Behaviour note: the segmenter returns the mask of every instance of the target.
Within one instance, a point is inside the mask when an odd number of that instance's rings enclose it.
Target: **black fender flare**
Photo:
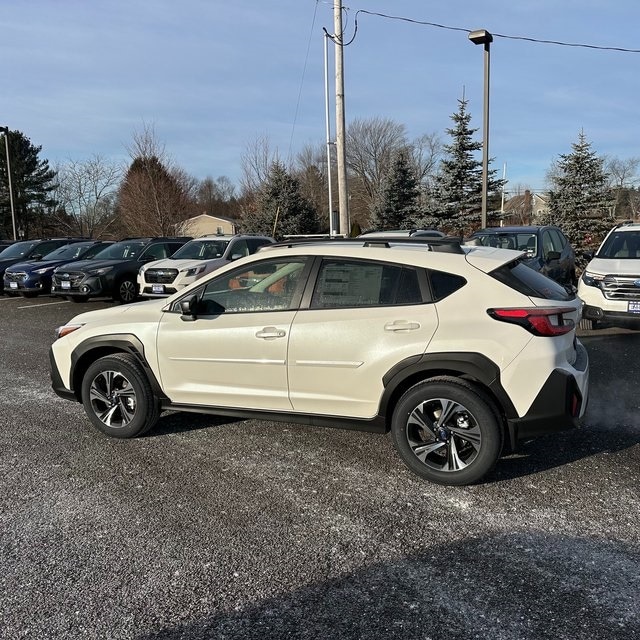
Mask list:
[[[70,382],[72,386],[71,390],[79,400],[82,376],[90,364],[100,357],[114,353],[127,353],[133,356],[142,367],[156,397],[162,401],[167,399],[154,373],[146,359],[144,346],[142,342],[135,334],[122,334],[111,334],[99,336],[92,336],[76,346],[71,355],[71,361]]]
[[[492,360],[481,354],[473,352],[441,352],[411,356],[396,364],[383,378],[384,389],[379,411],[380,415],[386,415],[402,393],[410,386],[419,380],[440,375],[447,375],[464,376],[476,381],[490,393],[507,419],[517,418],[518,414],[509,396],[502,386],[500,379],[500,372],[498,367]]]

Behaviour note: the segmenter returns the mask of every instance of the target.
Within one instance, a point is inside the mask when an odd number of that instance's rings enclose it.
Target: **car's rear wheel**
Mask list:
[[[395,448],[407,466],[417,474],[435,483],[449,485],[466,485],[479,481],[493,468],[501,453],[503,441],[503,430],[494,404],[486,394],[466,380],[443,376],[419,383],[410,388],[400,399],[393,414],[391,432]]]
[[[140,435],[156,424],[160,412],[159,404],[154,395],[148,380],[140,365],[134,357],[128,354],[115,354],[100,358],[89,367],[83,378],[81,390],[82,401],[86,412],[93,425],[109,436],[120,438],[130,438]]]
[[[118,283],[116,291],[115,299],[124,304],[130,303],[135,301],[137,297],[137,283],[133,280],[129,278],[125,278]]]

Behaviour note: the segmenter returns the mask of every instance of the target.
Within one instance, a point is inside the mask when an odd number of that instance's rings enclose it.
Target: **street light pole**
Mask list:
[[[469,33],[468,38],[475,44],[484,44],[484,94],[483,117],[483,149],[482,172],[482,219],[481,224],[484,229],[487,224],[488,173],[489,145],[489,88],[490,66],[490,44],[493,40],[492,34],[486,30],[476,30]]]
[[[5,135],[6,162],[7,166],[8,184],[10,204],[13,230],[13,237],[14,241],[17,241],[16,225],[14,204],[10,164],[9,141],[9,129],[6,125],[5,127],[0,127],[0,129]]]

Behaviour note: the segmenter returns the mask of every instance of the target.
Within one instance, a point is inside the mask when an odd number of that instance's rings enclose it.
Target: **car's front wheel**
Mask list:
[[[138,361],[130,354],[114,354],[97,359],[87,370],[82,381],[81,393],[83,405],[90,420],[99,430],[108,435],[119,438],[130,438],[140,435],[156,424],[160,412],[159,404],[154,395],[148,380]]]
[[[395,448],[407,466],[417,474],[435,483],[449,485],[466,485],[479,481],[493,468],[501,453],[503,441],[503,431],[493,402],[479,389],[465,380],[443,376],[419,383],[410,388],[400,399],[393,414],[391,432]]]
[[[137,297],[137,283],[133,280],[129,278],[124,278],[118,283],[116,292],[115,299],[121,303],[126,304],[134,302]]]

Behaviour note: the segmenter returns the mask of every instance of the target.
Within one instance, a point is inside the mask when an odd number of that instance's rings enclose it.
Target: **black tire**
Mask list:
[[[128,354],[115,354],[100,358],[89,367],[83,378],[81,390],[82,402],[88,416],[95,427],[107,435],[118,438],[132,438],[142,434],[155,425],[160,413],[159,403],[142,368],[136,359]]]
[[[133,303],[137,298],[137,282],[129,277],[126,277],[119,281],[115,292],[114,299],[123,304]]]
[[[82,295],[84,296],[67,296],[67,300],[68,299],[75,303],[83,303],[88,301],[90,296],[86,296]]]
[[[494,467],[502,451],[504,433],[495,406],[485,393],[467,381],[452,377],[442,376],[419,383],[410,388],[400,399],[393,413],[391,431],[394,446],[405,464],[418,475],[434,483],[446,485],[464,485],[476,483]]]

